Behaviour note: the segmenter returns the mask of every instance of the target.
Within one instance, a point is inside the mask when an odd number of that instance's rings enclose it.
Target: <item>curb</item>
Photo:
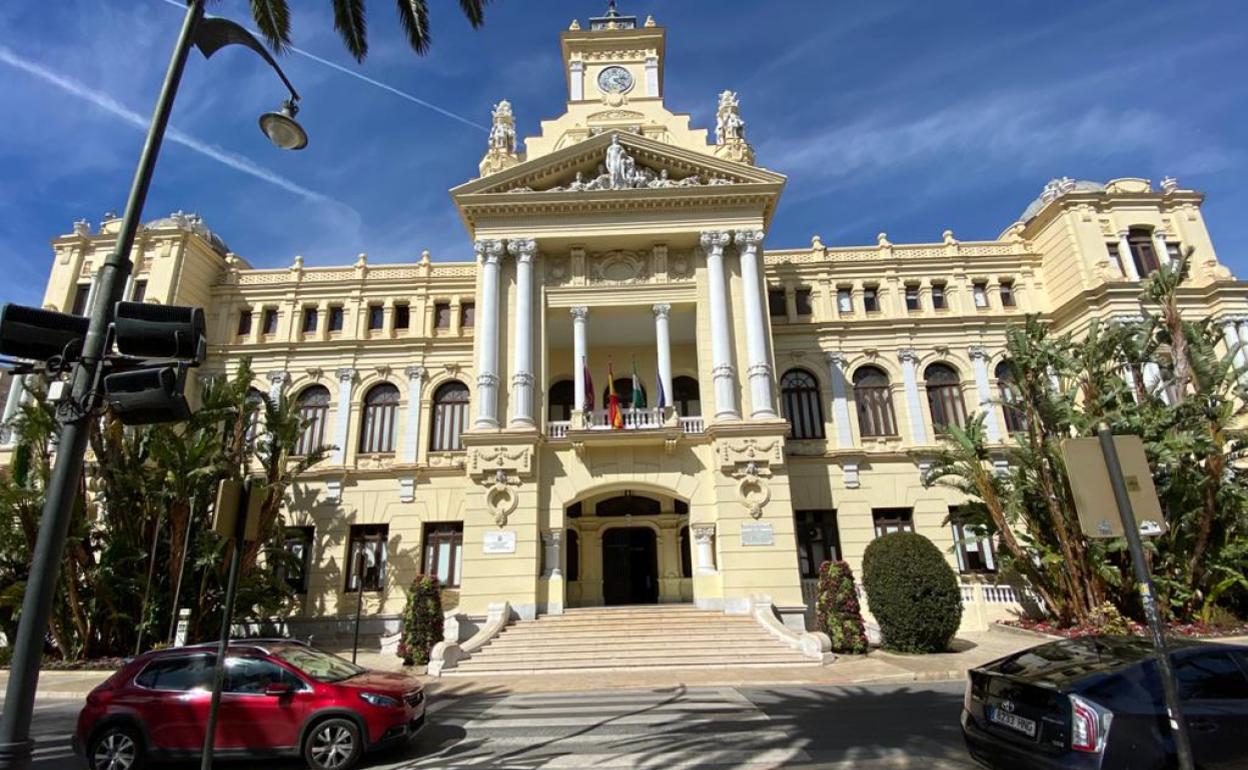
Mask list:
[[[1056,641],[1064,639],[1066,637],[1059,636],[1003,624],[998,622],[989,623],[988,632],[994,634],[1000,634],[1031,639],[1045,641]]]

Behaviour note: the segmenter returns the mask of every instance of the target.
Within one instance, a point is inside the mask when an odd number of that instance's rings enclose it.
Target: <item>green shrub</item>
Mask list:
[[[1112,603],[1107,601],[1092,610],[1089,614],[1088,624],[1094,628],[1097,633],[1112,635],[1130,635],[1132,631],[1131,624]]]
[[[443,640],[443,616],[440,585],[435,577],[428,575],[418,575],[411,586],[403,616],[402,633],[397,654],[407,665],[428,663],[432,647]]]
[[[913,653],[946,651],[959,626],[962,612],[961,591],[955,574],[938,548],[924,536],[915,533],[897,532],[878,537],[866,549],[863,561],[863,585],[871,612],[879,623],[884,646],[888,649]]]
[[[827,634],[832,642],[831,652],[845,654],[866,654],[867,643],[862,616],[851,569],[845,561],[823,562],[819,571],[819,582],[816,606],[816,616],[817,630]]]

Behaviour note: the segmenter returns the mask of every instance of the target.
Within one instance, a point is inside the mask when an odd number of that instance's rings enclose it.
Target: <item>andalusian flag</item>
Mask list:
[[[623,429],[624,425],[619,399],[614,386],[614,377],[612,364],[608,363],[608,400],[607,417],[608,425],[613,429]]]
[[[632,407],[635,409],[643,409],[647,407],[646,399],[636,367],[636,362],[634,357],[633,361],[632,378]]]

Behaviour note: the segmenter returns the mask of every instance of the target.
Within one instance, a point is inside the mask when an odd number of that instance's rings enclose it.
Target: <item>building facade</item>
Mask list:
[[[331,455],[298,482],[286,515],[288,547],[304,560],[294,626],[328,627],[353,615],[361,582],[372,628],[396,628],[409,582],[422,571],[439,577],[462,616],[480,618],[502,600],[522,619],[580,606],[683,602],[734,613],[764,601],[793,629],[804,626],[818,565],[842,557],[857,571],[866,545],[883,532],[906,529],[929,536],[963,577],[969,626],[1013,609],[1017,594],[997,576],[992,543],[965,535],[948,517],[961,501],[951,489],[925,488],[919,480],[946,427],[985,411],[989,441],[1005,447],[1016,425],[995,400],[1009,386],[1000,369],[1006,329],[1032,313],[1077,334],[1094,319],[1139,316],[1141,278],[1190,245],[1195,254],[1183,301],[1197,314],[1221,319],[1229,346],[1248,341],[1248,290],[1219,261],[1201,215],[1202,195],[1171,180],[1119,179],[1100,184],[1055,179],[997,240],[894,244],[883,234],[871,245],[774,247],[765,238],[786,178],[757,164],[736,93],[720,93],[715,130],[694,127],[664,103],[665,29],[613,12],[561,34],[568,109],[519,146],[511,104],[498,103],[478,177],[450,191],[467,231],[463,260],[372,265],[365,255],[341,267],[253,268],[194,216],[180,213],[147,224],[137,244],[129,298],[206,307],[211,345],[205,375],[233,372],[248,357],[259,390],[296,399],[308,424],[302,448],[332,444]],[[92,277],[113,245],[118,219],[56,237],[45,307],[85,313],[94,301]],[[7,389],[6,422],[23,396],[20,379]],[[619,403],[618,426],[609,408],[612,389]],[[1145,377],[1160,383],[1158,366],[1146,365]]]

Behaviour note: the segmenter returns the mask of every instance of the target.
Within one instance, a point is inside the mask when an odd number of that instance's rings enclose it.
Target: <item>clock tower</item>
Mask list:
[[[569,102],[598,102],[617,107],[627,101],[662,98],[662,71],[665,42],[665,30],[657,26],[651,16],[640,27],[636,17],[619,14],[613,0],[604,15],[590,19],[588,30],[582,29],[578,20],[561,37],[563,58],[568,79]]]

